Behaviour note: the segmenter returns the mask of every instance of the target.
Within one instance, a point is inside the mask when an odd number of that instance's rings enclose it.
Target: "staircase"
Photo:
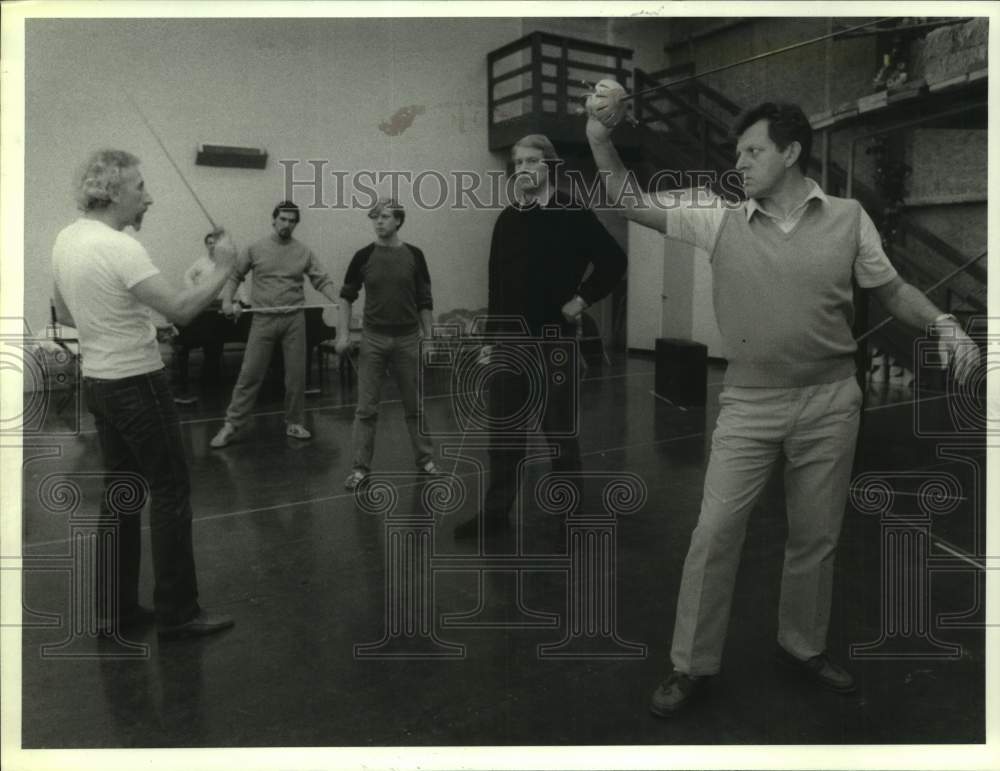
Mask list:
[[[709,178],[717,180],[724,171],[732,168],[736,148],[731,136],[731,122],[742,111],[738,105],[698,80],[689,80],[674,89],[663,89],[651,94],[641,94],[643,90],[693,74],[689,67],[675,67],[651,73],[636,68],[634,73],[636,97],[634,116],[644,129],[640,131],[642,161],[635,170],[641,183],[645,184],[659,171],[665,169],[681,171],[684,178],[680,185],[703,186]],[[700,171],[712,173],[699,179],[694,174]],[[711,181],[709,186],[717,189],[716,181]]]
[[[834,195],[848,195],[858,200],[880,228],[888,256],[904,279],[926,293],[939,308],[956,315],[966,328],[972,319],[986,314],[987,275],[985,253],[965,254],[921,223],[914,210],[873,188],[849,177],[847,170],[830,160],[826,165],[814,155],[810,163],[810,173],[818,179],[826,176],[826,191]],[[680,186],[704,186],[710,177],[700,172],[718,175],[733,167],[734,145],[729,129],[742,107],[698,80],[688,80],[675,89],[667,88],[635,98],[635,114],[642,124],[640,132],[642,160],[633,168],[641,183],[648,184],[660,169],[679,170]],[[894,320],[882,326],[867,339],[869,345],[912,373],[916,365],[913,353],[918,334]],[[888,315],[877,302],[869,302],[868,293],[858,293],[856,335],[881,324]],[[690,75],[681,67],[653,73],[635,69],[636,92]],[[868,350],[863,345],[858,366],[869,371]],[[920,381],[940,385],[940,377],[931,373]],[[709,185],[720,192],[719,185]]]
[[[696,78],[690,64],[653,72],[627,69],[632,50],[537,31],[488,54],[490,150],[504,151],[525,133],[547,133],[573,167],[593,171],[581,124],[582,101],[596,80],[612,76],[636,94],[633,113],[639,125],[623,124],[616,133],[616,145],[644,188],[661,190],[708,186],[727,198],[735,194],[734,185],[719,185],[723,173],[732,169],[736,150],[730,128],[744,107]],[[855,198],[862,204],[882,233],[887,253],[904,279],[926,293],[936,305],[967,323],[986,314],[986,252],[966,242],[961,249],[924,221],[924,203],[907,202],[901,178],[888,185],[885,174],[868,185],[856,179],[853,150],[846,169],[829,158],[830,135],[844,127],[878,127],[870,136],[895,134],[905,136],[924,129],[985,130],[987,79],[981,53],[963,60],[961,52],[928,58],[924,69],[900,85],[841,105],[812,119],[817,139],[809,171],[829,194]],[[886,315],[878,304],[869,302],[869,293],[857,293],[855,334],[866,341],[859,352],[859,369],[869,371],[868,346],[890,356],[896,363],[913,370],[916,333],[896,322],[880,325]],[[935,203],[948,208],[950,200],[986,210],[985,196],[970,203],[954,196]],[[960,38],[969,31],[957,25],[930,34]],[[906,167],[902,159],[887,156],[881,161],[887,169]],[[947,171],[920,175],[919,179],[947,177]],[[945,40],[943,47],[952,52],[958,46]],[[654,86],[660,87],[654,94],[640,93]],[[661,87],[677,80],[684,81],[673,87]],[[886,143],[895,152],[900,143]],[[985,232],[985,223],[972,229]],[[932,48],[929,34],[924,49]]]

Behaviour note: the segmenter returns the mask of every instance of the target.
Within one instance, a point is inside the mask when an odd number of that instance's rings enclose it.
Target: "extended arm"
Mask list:
[[[342,354],[349,346],[350,329],[352,305],[357,299],[364,282],[363,267],[371,249],[362,249],[353,256],[346,272],[343,284],[339,296],[339,323],[335,347],[338,354]]]
[[[335,305],[338,301],[338,297],[334,290],[333,281],[319,263],[315,256],[311,252],[307,263],[306,274],[314,288],[322,294]]]
[[[433,326],[433,311],[430,309],[421,309],[419,312],[422,335],[423,335],[424,339],[429,340],[432,338]]]
[[[873,294],[892,316],[903,323],[923,331],[931,326],[939,338],[943,360],[952,364],[954,377],[960,382],[965,382],[975,369],[979,361],[978,347],[967,335],[955,319],[941,311],[920,291],[897,276],[886,284],[872,289]]]
[[[416,262],[415,279],[416,301],[423,337],[427,340],[431,340],[433,328],[433,299],[429,271],[424,254],[420,249],[411,246]]]
[[[196,285],[200,272],[200,267],[198,262],[195,262],[186,270],[183,276],[183,283],[186,288],[190,288]]]
[[[200,285],[178,291],[161,275],[157,274],[135,284],[130,291],[141,302],[150,307],[165,317],[171,322],[183,326],[187,324],[216,297],[229,278],[236,258],[236,250],[228,236],[223,235],[217,240],[215,252],[216,261],[213,271],[205,276]]]
[[[350,329],[352,306],[352,302],[342,297],[339,300],[338,314],[339,318],[337,329],[337,335],[335,341],[335,349],[338,354],[343,354],[349,346],[350,336]]]
[[[620,121],[624,114],[616,99],[625,93],[617,83],[613,83],[614,89],[605,88],[604,84],[612,81],[601,81],[594,95],[587,99],[587,115],[586,133],[598,171],[605,184],[610,202],[619,203],[625,216],[639,223],[662,232],[666,231],[665,213],[660,207],[652,205],[652,200],[648,194],[638,189],[635,179],[628,172],[611,140],[612,130]]]
[[[242,310],[242,306],[233,304],[234,295],[250,268],[252,261],[249,249],[244,249],[239,255],[230,271],[227,279],[224,283],[221,294],[221,310],[227,316],[238,318]],[[216,255],[216,266],[218,266],[218,259]]]

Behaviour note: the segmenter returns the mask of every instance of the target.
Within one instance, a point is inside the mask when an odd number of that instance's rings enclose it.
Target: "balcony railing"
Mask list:
[[[631,74],[628,63],[634,54],[631,49],[588,41],[544,32],[534,32],[489,53],[487,58],[488,78],[489,141],[491,150],[504,150],[527,133],[545,133],[554,141],[584,141],[582,106],[587,94],[599,79],[611,77],[630,89]]]
[[[692,73],[683,68],[676,67],[652,73],[635,68],[635,117],[639,122],[670,134],[673,140],[683,143],[695,153],[702,169],[722,170],[730,168],[733,162],[733,142],[731,134],[731,121],[741,110],[736,104],[701,81],[689,77]],[[678,87],[669,87],[670,80],[680,80]]]

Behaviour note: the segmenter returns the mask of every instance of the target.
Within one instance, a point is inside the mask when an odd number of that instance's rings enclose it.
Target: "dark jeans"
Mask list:
[[[578,416],[573,414],[575,402],[571,389],[575,388],[578,375],[572,368],[572,358],[563,369],[562,385],[554,385],[552,378],[542,374],[536,374],[530,378],[523,372],[498,371],[490,380],[489,391],[490,415],[495,420],[515,415],[526,405],[543,394],[541,428],[549,445],[557,449],[558,455],[552,459],[552,471],[557,472],[579,472],[582,467],[577,433],[567,434],[567,427],[575,426]],[[518,494],[517,467],[528,454],[527,446],[532,430],[512,430],[494,430],[491,437],[490,460],[491,479],[486,495],[484,516],[497,519],[506,517]],[[583,482],[577,477],[570,482],[577,489],[578,501],[582,502]],[[549,382],[544,388],[539,387],[539,377]]]
[[[418,399],[418,374],[420,363],[420,331],[398,336],[377,333],[364,329],[360,351],[358,400],[353,427],[354,469],[370,471],[373,459],[381,389],[385,379],[387,367],[391,367],[399,389],[415,463],[419,469],[433,458],[433,445],[431,437],[420,433],[420,421],[422,406]]]
[[[211,383],[218,382],[220,378],[223,342],[206,342],[202,345],[203,359],[201,377],[202,383]],[[178,393],[187,393],[189,386],[189,357],[191,349],[180,343],[175,339],[173,346],[173,358],[174,386]]]
[[[97,568],[98,615],[126,615],[137,606],[141,547],[141,508],[147,493],[151,497],[150,525],[155,583],[154,604],[158,623],[169,625],[183,623],[199,613],[192,539],[192,516],[189,474],[178,419],[166,372],[162,369],[147,374],[114,380],[84,378],[85,399],[95,419],[105,472],[101,506],[101,543],[112,547],[110,554],[100,549]],[[138,474],[145,480],[147,489],[130,491],[128,473]]]
[[[172,340],[172,351],[173,388],[179,394],[187,394],[189,387],[189,356],[192,348],[201,347],[203,354],[201,377],[202,383],[214,383],[220,380],[221,365],[226,337],[219,330],[223,325],[232,326],[232,322],[220,315],[221,301],[215,300],[187,326],[179,328],[179,333]]]

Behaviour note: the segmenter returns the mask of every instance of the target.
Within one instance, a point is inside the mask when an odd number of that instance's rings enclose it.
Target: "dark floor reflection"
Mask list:
[[[863,425],[858,480],[892,481],[897,513],[918,514],[922,487],[935,475],[954,481],[958,494],[942,493],[927,519],[928,547],[921,574],[900,572],[900,581],[926,580],[926,607],[935,638],[958,647],[959,655],[941,659],[858,658],[852,664],[861,688],[850,698],[818,692],[771,665],[785,526],[780,478],[773,479],[747,530],[723,672],[700,709],[667,724],[646,714],[649,695],[665,672],[681,565],[697,515],[710,433],[716,416],[721,369],[711,365],[707,408],[681,408],[655,399],[653,362],[636,358],[591,373],[582,385],[581,448],[588,477],[584,512],[594,519],[585,529],[545,511],[535,492],[551,468],[547,461],[525,467],[523,519],[503,554],[487,555],[450,537],[454,526],[479,511],[486,458],[483,448],[454,437],[441,446],[442,466],[455,474],[454,499],[414,475],[400,407],[391,388],[384,395],[373,478],[394,491],[366,501],[341,487],[351,465],[352,394],[333,371],[307,407],[313,442],[289,442],[284,435],[279,392],[265,399],[246,439],[220,451],[208,449],[231,383],[207,390],[182,416],[192,471],[196,555],[202,603],[235,615],[237,627],[214,639],[160,645],[151,629],[135,635],[149,655],[131,659],[114,655],[114,646],[93,638],[81,642],[84,658],[43,658],[40,650],[66,636],[66,629],[39,621],[68,618],[73,595],[65,575],[43,570],[25,572],[25,618],[38,622],[23,631],[23,745],[29,748],[258,746],[977,743],[984,740],[983,571],[963,555],[982,554],[985,530],[985,450],[973,437],[957,450],[913,427],[941,425],[944,400],[907,405],[908,392],[873,391]],[[829,646],[838,657],[884,635],[885,523],[881,513],[853,510],[845,517]],[[23,471],[25,553],[38,558],[69,553],[67,517],[44,506],[36,488],[52,472],[83,474],[99,471],[95,436],[85,415],[81,433],[51,439],[58,452],[32,451]],[[601,472],[634,475],[644,486],[642,507],[601,524]],[[448,421],[447,394],[439,389],[425,403],[431,420]],[[151,596],[148,532],[144,532],[142,600]],[[542,654],[576,650],[564,640],[592,645],[576,658]],[[591,643],[611,640],[601,656]]]

